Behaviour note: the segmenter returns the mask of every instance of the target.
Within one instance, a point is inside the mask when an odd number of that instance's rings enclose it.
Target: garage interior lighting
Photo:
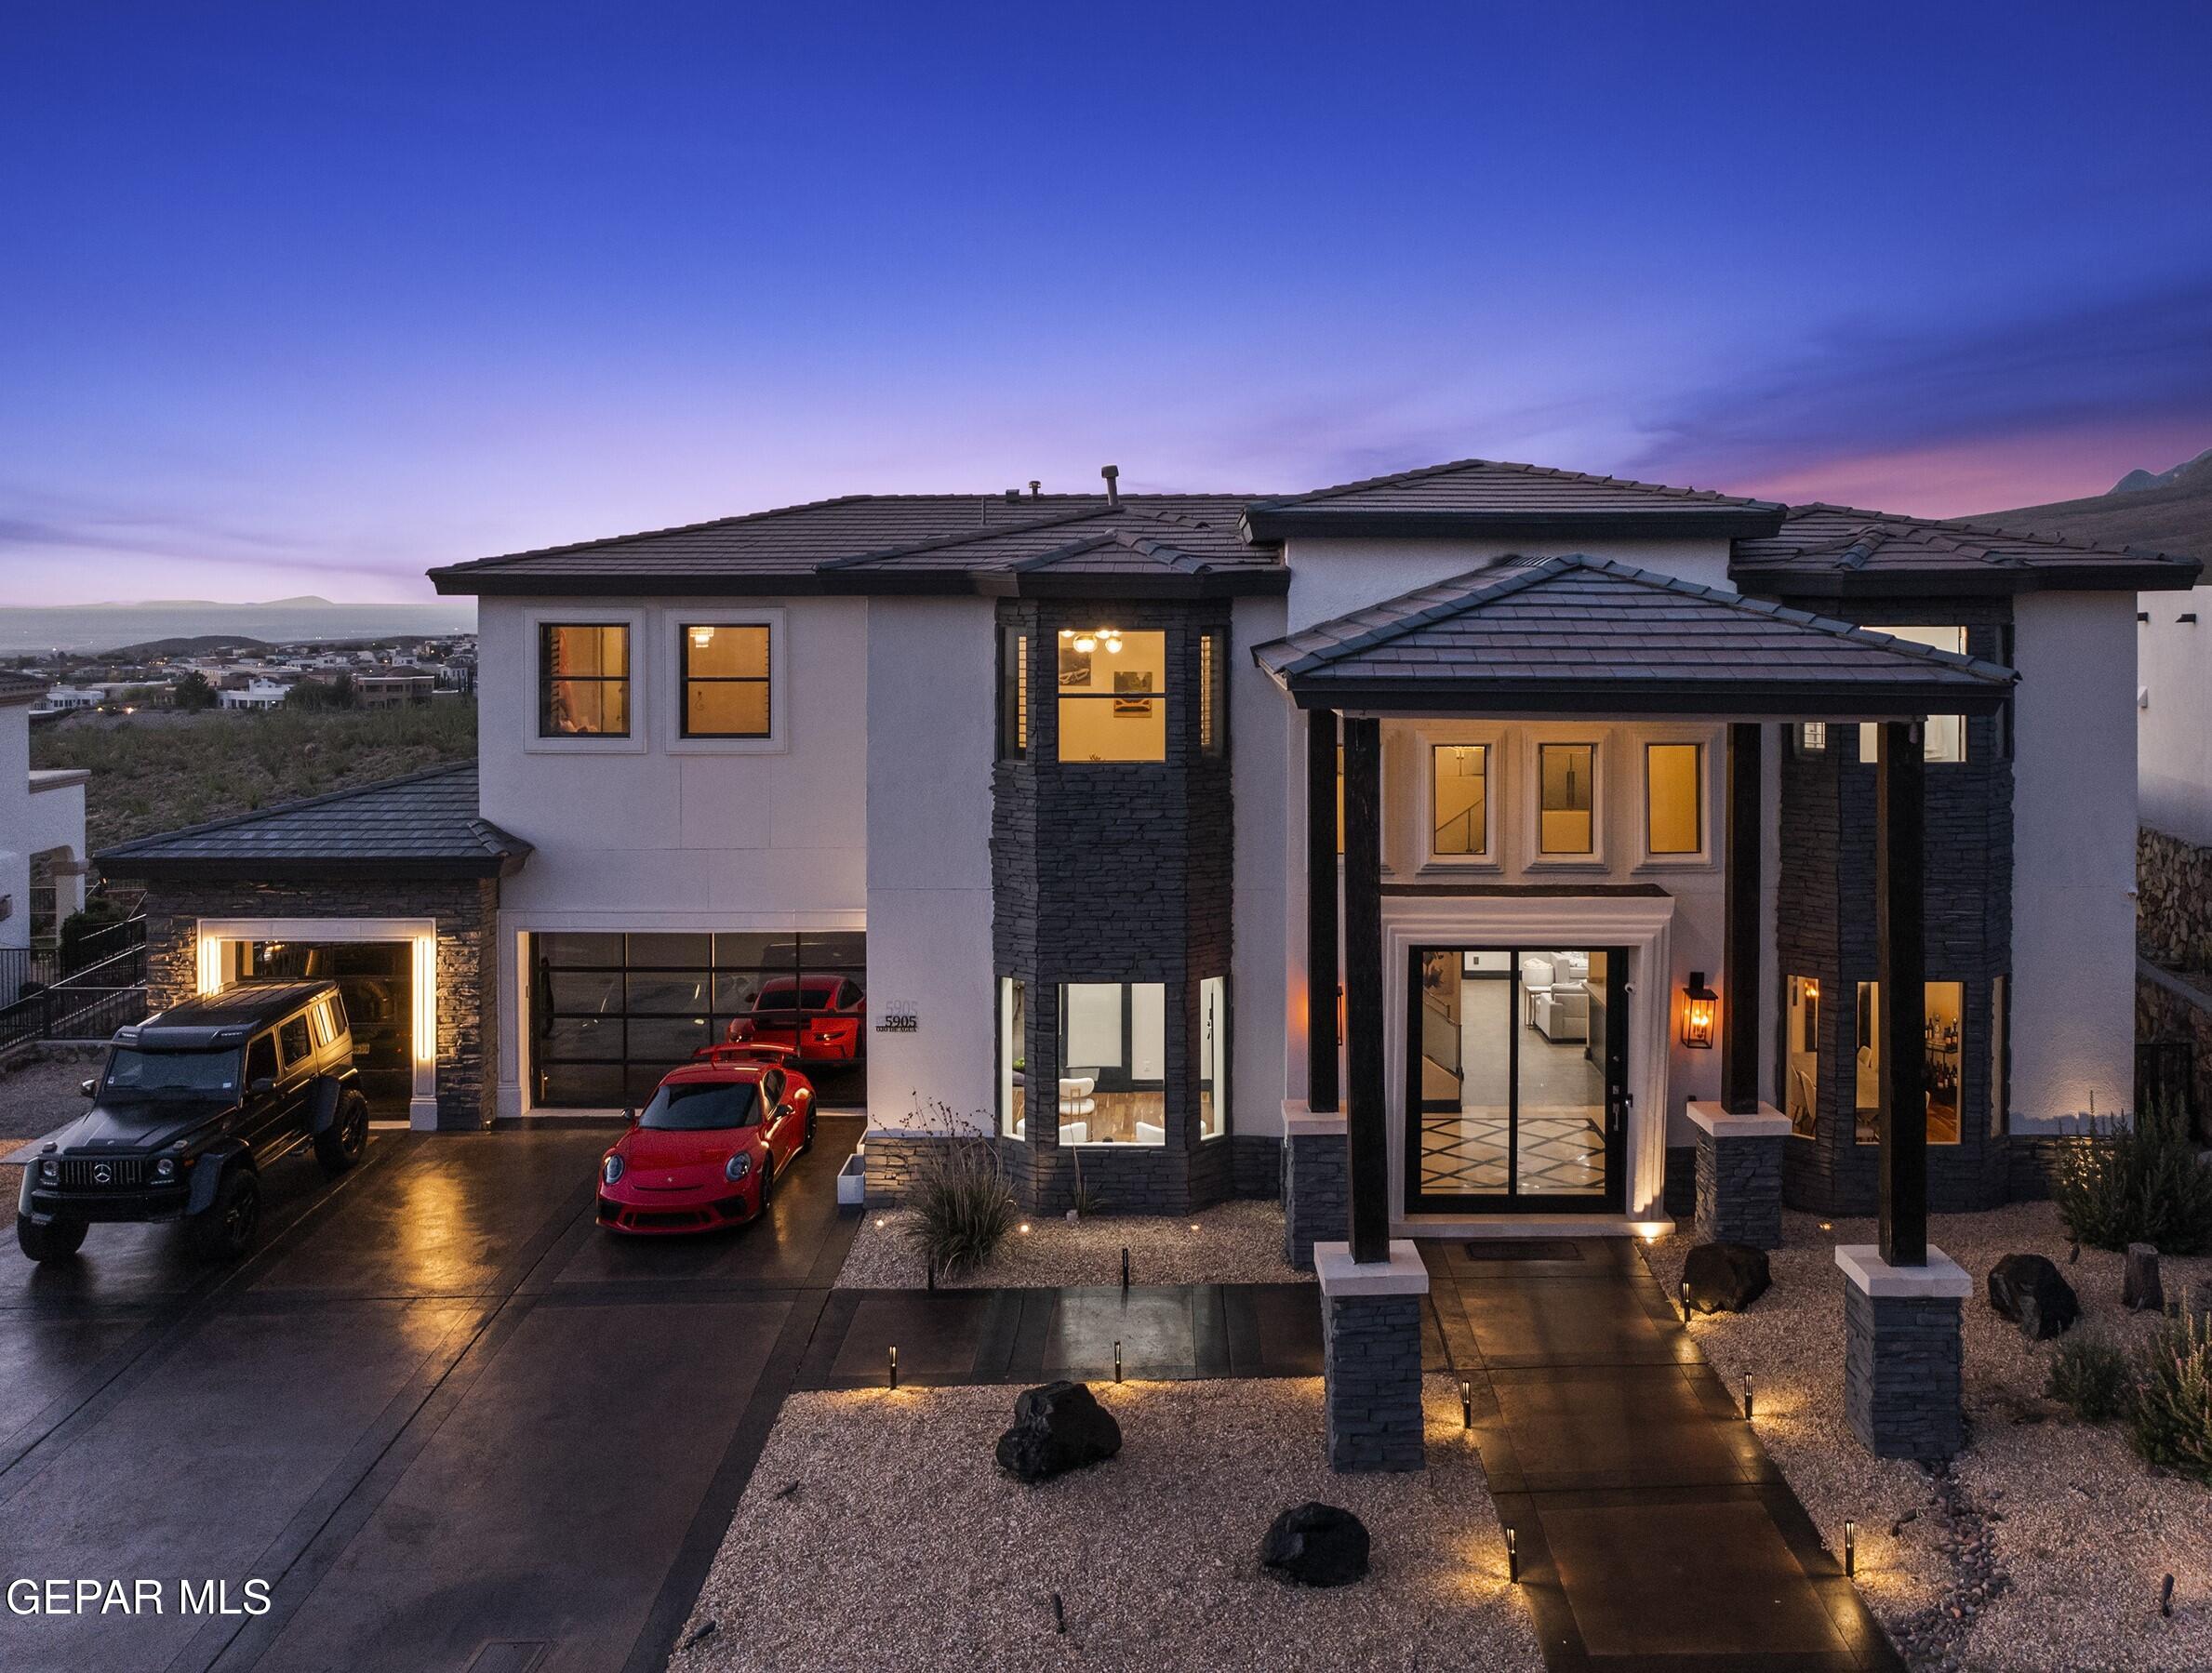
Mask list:
[[[413,977],[412,1009],[413,1057],[417,1065],[433,1065],[436,1058],[436,948],[434,936],[418,936],[412,940]]]

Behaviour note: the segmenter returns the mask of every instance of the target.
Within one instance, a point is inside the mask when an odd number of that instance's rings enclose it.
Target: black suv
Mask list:
[[[94,1108],[44,1142],[24,1172],[16,1229],[22,1252],[35,1262],[72,1255],[82,1245],[89,1223],[183,1219],[203,1255],[234,1260],[251,1246],[259,1225],[261,1170],[302,1145],[311,1145],[325,1172],[334,1176],[358,1162],[366,1146],[369,1107],[357,1083],[351,1034],[336,982],[243,984],[176,1005],[116,1033],[102,1075],[83,1083]]]

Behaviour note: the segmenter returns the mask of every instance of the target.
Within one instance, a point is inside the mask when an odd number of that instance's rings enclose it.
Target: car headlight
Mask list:
[[[604,1182],[610,1186],[619,1182],[623,1175],[625,1167],[624,1160],[620,1153],[611,1153],[605,1159],[602,1171]]]
[[[41,1182],[47,1185],[59,1184],[60,1174],[59,1162],[49,1159],[42,1162],[40,1165],[40,1175]]]
[[[726,1164],[726,1176],[728,1181],[735,1183],[742,1180],[750,1175],[753,1165],[753,1160],[749,1152],[740,1152],[732,1156]]]
[[[167,1181],[174,1178],[177,1172],[177,1160],[170,1156],[164,1156],[157,1159],[153,1165],[153,1175],[160,1180]]]

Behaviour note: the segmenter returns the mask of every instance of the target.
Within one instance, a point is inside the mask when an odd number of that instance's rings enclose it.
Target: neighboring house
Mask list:
[[[363,672],[353,676],[359,706],[367,709],[394,708],[429,700],[436,683],[433,675],[422,672]]]
[[[1917,832],[1926,868],[1886,898],[1925,911],[1918,1039],[1933,1205],[1968,1209],[2039,1188],[2036,1137],[2132,1098],[2137,594],[2189,588],[2197,564],[1843,508],[1779,504],[1472,460],[1299,496],[864,496],[433,570],[439,591],[479,599],[479,757],[473,804],[446,803],[419,889],[384,851],[410,817],[403,786],[327,801],[277,883],[253,863],[257,835],[299,817],[280,810],[220,827],[204,856],[159,838],[100,857],[104,871],[146,877],[171,993],[250,967],[253,945],[387,933],[426,949],[412,1002],[433,1006],[444,1119],[620,1109],[748,1010],[767,981],[834,971],[866,987],[871,1194],[892,1193],[922,1142],[908,1118],[937,1107],[1001,1142],[1026,1204],[1059,1208],[1080,1177],[1117,1208],[1180,1212],[1234,1194],[1275,1194],[1299,1135],[1382,1131],[1391,1221],[1407,1228],[1551,1215],[1625,1228],[1687,1202],[1698,1101],[1771,1105],[1787,1118],[1781,1188],[1800,1206],[1860,1215],[1875,1206],[1881,1072],[1877,860]],[[1926,790],[1876,843],[1879,736],[1902,785],[1923,748]],[[446,967],[446,913],[466,923],[472,951]]]
[[[11,1002],[29,970],[24,949],[54,941],[61,920],[82,905],[86,854],[84,786],[90,775],[77,770],[34,770],[30,766],[29,723],[33,707],[47,691],[43,681],[0,672],[0,1003]]]
[[[283,706],[292,688],[292,683],[256,677],[243,686],[220,691],[220,703],[222,708],[233,710],[269,710]]]
[[[105,700],[106,693],[101,690],[57,684],[47,688],[36,706],[40,711],[60,712],[93,710]]]

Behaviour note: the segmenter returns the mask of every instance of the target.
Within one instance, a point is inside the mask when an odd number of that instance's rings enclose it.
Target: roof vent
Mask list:
[[[1101,468],[1100,473],[1105,482],[1107,501],[1110,506],[1118,505],[1118,466],[1109,464]]]
[[[1009,488],[1005,491],[1005,499],[1010,503],[1018,503],[1020,497],[1019,490],[1016,488]]]
[[[1031,479],[1028,484],[1029,495],[1033,499],[1040,497],[1041,487],[1041,482],[1037,479]]]

